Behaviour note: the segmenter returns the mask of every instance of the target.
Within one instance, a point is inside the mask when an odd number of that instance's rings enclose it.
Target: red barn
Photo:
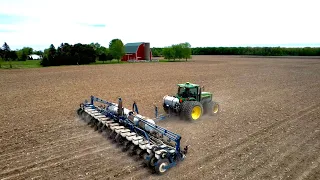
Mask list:
[[[138,43],[128,43],[124,45],[125,49],[125,54],[122,58],[122,61],[135,60],[151,60],[152,58],[152,53],[150,47],[150,43],[140,42],[136,42]]]

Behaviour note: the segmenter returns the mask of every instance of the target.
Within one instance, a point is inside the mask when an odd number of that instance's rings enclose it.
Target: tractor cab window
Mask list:
[[[197,88],[193,88],[191,89],[189,88],[179,87],[178,91],[178,95],[183,97],[185,98],[192,97],[196,98],[197,96]]]
[[[198,93],[197,88],[193,88],[191,89],[190,90],[190,97],[192,97],[196,98]]]
[[[186,88],[180,87],[178,89],[178,95],[181,96],[182,96],[183,93],[185,89]]]
[[[179,87],[178,90],[178,94],[179,96],[183,96],[184,92],[185,92],[185,88],[183,87]]]

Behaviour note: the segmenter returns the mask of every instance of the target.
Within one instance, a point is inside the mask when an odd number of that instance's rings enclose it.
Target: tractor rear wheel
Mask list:
[[[196,101],[189,101],[185,103],[182,110],[184,117],[188,120],[194,121],[200,119],[203,114],[203,107],[201,103]]]
[[[185,110],[186,104],[188,104],[188,102],[186,101],[182,103],[181,103],[180,107],[179,116],[180,120],[183,120],[185,117],[185,113],[186,115]]]
[[[204,109],[203,114],[210,114],[210,113],[212,109],[210,105],[211,99],[207,98],[203,99],[199,102],[203,105],[203,111]]]

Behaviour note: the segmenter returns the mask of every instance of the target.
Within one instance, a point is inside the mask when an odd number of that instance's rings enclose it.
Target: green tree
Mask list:
[[[40,50],[36,51],[33,51],[33,54],[39,55],[42,59],[43,58],[44,52]]]
[[[99,53],[99,57],[98,55],[100,61],[103,61],[104,64],[104,61],[110,61],[114,58],[113,57],[110,52],[110,50],[102,46],[98,52]]]
[[[191,49],[191,45],[187,42],[181,44],[182,46],[182,55],[184,59],[185,57],[186,61],[188,60],[186,59],[191,59],[192,50]]]
[[[11,50],[8,44],[5,42],[2,47],[3,53],[3,57],[6,62],[9,58],[10,63],[8,64],[10,64],[10,68],[12,68],[11,60],[10,56],[11,54]]]
[[[17,51],[18,60],[21,61],[25,61],[27,60],[29,55],[31,55],[33,53],[33,49],[30,47],[23,47],[23,48]]]
[[[54,65],[54,61],[56,54],[56,50],[53,44],[51,44],[49,48],[44,50],[44,56],[41,62],[41,65],[44,66],[49,66]]]
[[[175,44],[177,45],[172,45],[173,50],[174,54],[173,59],[176,60],[174,59],[179,59],[179,60],[183,58],[183,49],[182,44]]]
[[[175,53],[173,48],[169,46],[170,47],[167,47],[163,48],[162,55],[163,53],[164,58],[169,60],[174,59]]]
[[[152,53],[153,57],[160,57],[161,55],[161,50],[158,48],[152,48]]]
[[[99,56],[103,53],[101,48],[103,47],[98,43],[91,43],[90,46],[93,47],[93,48],[95,52],[96,59],[99,59]]]
[[[54,61],[56,54],[57,51],[54,45],[52,44],[51,44],[48,51],[48,58],[51,63],[54,62]]]
[[[123,42],[119,39],[114,39],[110,41],[109,46],[110,53],[112,56],[114,58],[118,60],[118,64],[120,60],[125,54],[125,50]]]
[[[94,49],[95,50],[99,49],[101,46],[99,43],[91,43],[90,46],[92,46]]]
[[[97,48],[96,47],[95,51],[98,58],[100,60],[99,56],[100,57],[102,54],[106,54],[105,55],[109,52],[107,48],[103,46],[101,46]]]
[[[0,48],[0,69],[1,67],[4,55],[4,50],[3,52],[2,48]]]

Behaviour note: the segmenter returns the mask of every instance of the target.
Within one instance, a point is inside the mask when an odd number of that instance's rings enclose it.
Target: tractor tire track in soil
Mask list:
[[[232,165],[228,163],[234,159],[244,160],[243,165],[249,166],[255,163],[255,158],[263,153],[264,156],[270,155],[267,151],[273,144],[265,144],[270,142],[274,143],[285,140],[287,144],[283,145],[278,145],[277,148],[283,148],[287,147],[292,143],[296,143],[295,138],[294,141],[289,141],[289,139],[294,137],[295,133],[291,131],[299,130],[300,126],[296,129],[288,131],[289,133],[281,139],[277,141],[272,141],[271,142],[272,138],[279,137],[283,132],[282,128],[290,123],[301,120],[301,118],[306,116],[315,111],[318,111],[320,107],[318,103],[317,105],[311,106],[305,109],[298,113],[298,117],[294,118],[289,117],[284,120],[272,125],[269,127],[250,136],[249,137],[227,147],[219,150],[215,153],[200,159],[198,163],[194,163],[192,168],[201,167],[201,171],[210,171],[211,169],[218,168],[228,165],[228,167],[225,167],[233,170],[242,168],[240,162],[237,162],[239,166]],[[315,141],[313,140],[318,138],[320,135],[319,131],[315,131],[320,129],[320,124],[317,122],[315,122],[313,128],[316,128],[311,135],[307,140]],[[229,179],[226,172],[221,174],[215,174],[215,178],[216,177]],[[196,176],[189,173],[185,174],[185,176],[191,178],[189,177]],[[305,136],[305,130],[299,135]],[[268,160],[268,157],[264,157],[264,162]],[[234,179],[243,179],[237,177]],[[257,148],[258,152],[254,152]],[[247,156],[244,158],[240,156]],[[273,153],[279,153],[278,151]],[[272,156],[275,154],[271,154],[271,158]],[[252,169],[256,170],[256,168],[252,168]],[[302,142],[305,144],[307,142]],[[211,166],[214,165],[214,168]],[[210,165],[206,164],[210,163]],[[277,168],[280,166],[276,166]]]
[[[27,154],[23,153],[24,154],[19,153],[19,154],[15,153],[9,158],[5,158],[8,160],[17,162],[13,165],[17,166],[20,163],[28,163],[24,161],[34,161],[34,157],[37,157],[37,159],[42,159],[49,155],[51,156],[52,155],[59,154],[62,152],[67,151],[69,150],[64,147],[67,145],[73,145],[69,148],[73,148],[72,146],[76,145],[80,146],[82,144],[86,144],[90,142],[95,138],[100,138],[93,133],[90,133],[95,136],[91,136],[87,138],[88,139],[82,137],[87,137],[85,136],[79,135],[81,136],[75,136],[75,138],[71,138],[65,139],[66,140],[54,144],[50,144],[50,146],[45,148],[43,147],[39,147],[34,150],[31,152],[27,152]],[[21,162],[21,158],[23,158],[24,162]],[[74,140],[77,139],[79,140]],[[69,141],[72,140],[74,141]],[[0,163],[2,162],[1,160]]]
[[[320,179],[320,82],[320,60],[313,58],[253,58],[234,56],[194,56],[192,62],[168,63],[114,64],[94,66],[77,66],[34,69],[0,70],[0,83],[7,85],[0,87],[2,94],[0,98],[1,104],[11,104],[0,109],[2,115],[0,131],[0,179],[206,179]],[[161,107],[162,96],[176,93],[176,84],[187,81],[205,85],[205,91],[214,92],[214,99],[219,102],[222,110],[218,116],[205,118],[200,121],[191,123],[179,120],[170,120],[158,122],[158,124],[182,136],[182,146],[191,145],[186,160],[163,175],[159,176],[151,173],[136,156],[132,157],[83,122],[75,118],[75,111],[83,100],[93,95],[115,102],[118,95],[123,98],[125,107],[131,108],[133,100],[137,101],[141,114],[154,118],[154,103]],[[93,80],[100,80],[93,86]]]
[[[71,142],[75,139],[80,139],[80,141],[83,141],[82,137],[84,137],[92,135],[96,135],[96,133],[94,132],[85,132],[85,135],[83,131],[82,134],[79,132],[77,133],[71,137],[66,138],[57,140],[51,141],[45,144],[41,144],[30,148],[22,149],[20,150],[2,154],[1,153],[0,158],[1,158],[0,163],[3,161],[7,160],[11,160],[11,158],[19,158],[22,156],[24,156],[24,153],[37,153],[35,152],[50,150],[55,147],[62,147]],[[57,129],[52,133],[56,133],[60,131]],[[75,129],[70,129],[73,130]]]

